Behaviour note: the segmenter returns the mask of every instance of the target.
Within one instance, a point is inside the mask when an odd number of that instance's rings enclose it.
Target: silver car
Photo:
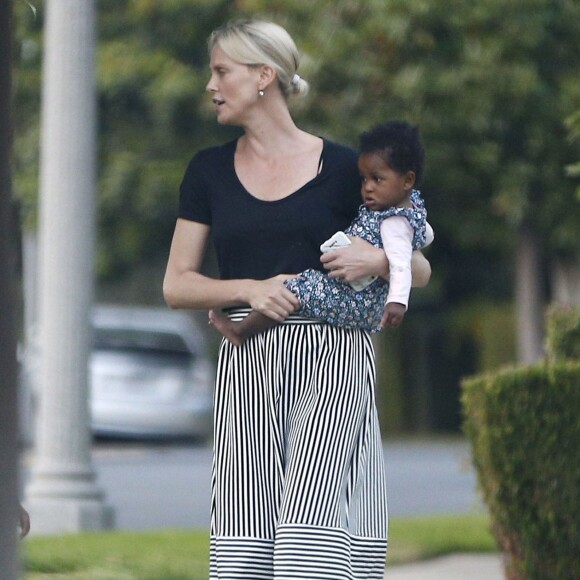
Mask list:
[[[93,312],[94,345],[90,363],[92,429],[95,434],[107,436],[158,437],[192,437],[205,440],[210,437],[212,428],[214,365],[208,355],[203,334],[188,314],[163,308],[149,308],[110,306],[99,306]]]

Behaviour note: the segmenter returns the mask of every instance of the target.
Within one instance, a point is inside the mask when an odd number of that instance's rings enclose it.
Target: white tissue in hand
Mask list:
[[[335,233],[332,237],[325,241],[320,247],[321,253],[327,253],[334,250],[350,246],[352,242],[344,232],[340,231]],[[350,286],[356,291],[361,291],[375,281],[377,277],[375,276],[365,276],[367,277],[360,278],[353,281],[349,282]]]

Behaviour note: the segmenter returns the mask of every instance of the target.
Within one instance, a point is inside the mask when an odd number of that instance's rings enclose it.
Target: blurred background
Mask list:
[[[301,0],[98,0],[98,78],[99,168],[97,274],[97,303],[127,306],[163,307],[162,280],[176,215],[179,183],[194,152],[237,136],[237,129],[218,126],[204,88],[208,78],[207,35],[230,18],[253,16],[274,20],[287,28],[304,54],[299,73],[312,84],[309,97],[292,105],[296,123],[307,131],[356,147],[359,133],[375,123],[399,117],[419,125],[428,156],[422,191],[437,240],[426,253],[434,271],[429,287],[413,291],[410,310],[401,329],[385,331],[375,338],[379,369],[378,394],[383,434],[454,432],[460,431],[460,380],[464,376],[518,362],[531,362],[542,355],[544,309],[550,302],[580,303],[580,204],[579,200],[580,118],[580,19],[574,0],[434,0],[309,1]],[[39,144],[43,15],[42,3],[36,3],[34,12],[25,1],[14,3],[14,122],[13,186],[21,241],[20,340],[23,354],[34,348],[36,286]],[[204,357],[213,362],[219,338],[206,327],[204,314],[197,317]],[[204,268],[211,276],[216,269],[210,252]]]

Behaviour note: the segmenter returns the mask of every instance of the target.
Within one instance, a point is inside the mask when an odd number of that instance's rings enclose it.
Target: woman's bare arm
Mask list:
[[[431,266],[429,261],[425,257],[420,250],[414,250],[411,259],[412,281],[412,287],[425,287],[429,282],[431,275]]]
[[[210,229],[207,225],[178,218],[176,225],[163,285],[163,291],[166,302],[171,308],[208,309],[240,305],[247,305],[278,321],[283,320],[299,306],[297,298],[283,285],[283,281],[292,275],[282,275],[263,281],[249,280],[217,280],[203,275],[199,272],[208,241]]]

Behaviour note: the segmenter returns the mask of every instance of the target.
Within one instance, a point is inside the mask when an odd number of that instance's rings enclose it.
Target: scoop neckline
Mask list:
[[[292,192],[279,199],[273,200],[264,200],[257,197],[246,188],[238,176],[235,166],[235,153],[238,141],[239,138],[232,141],[230,164],[231,171],[241,191],[247,196],[256,202],[264,204],[276,204],[284,202],[296,196],[301,193],[318,180],[325,171],[326,165],[326,153],[328,140],[323,137],[319,137],[322,141],[322,149],[320,157],[322,164],[320,171],[314,177]]]

